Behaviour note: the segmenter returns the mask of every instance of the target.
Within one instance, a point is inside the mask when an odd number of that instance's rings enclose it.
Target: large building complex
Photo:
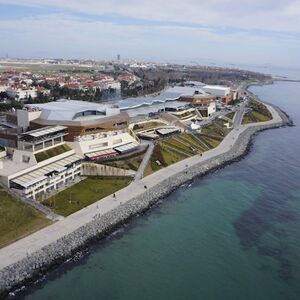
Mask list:
[[[35,199],[38,194],[42,194],[49,193],[70,181],[80,175],[80,166],[81,158],[64,142],[64,137],[67,133],[67,128],[62,126],[54,126],[26,132],[18,135],[17,148],[8,147],[6,150],[6,156],[0,160],[0,179],[2,183],[9,188],[22,196]]]
[[[87,102],[61,99],[57,101],[43,104],[30,104],[19,110],[9,113],[6,118],[2,120],[0,134],[0,143],[6,147],[5,156],[0,161],[0,179],[3,184],[26,197],[35,199],[37,195],[50,193],[80,175],[80,163],[83,159],[92,160],[125,154],[137,149],[139,145],[139,140],[133,132],[128,128],[129,120],[127,113],[121,112],[118,107]]]

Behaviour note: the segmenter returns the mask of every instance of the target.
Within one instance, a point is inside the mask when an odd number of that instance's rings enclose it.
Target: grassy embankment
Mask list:
[[[231,112],[225,115],[225,117],[229,118],[230,120],[234,120],[233,119],[235,115],[235,112]]]
[[[37,162],[40,162],[50,158],[61,154],[71,150],[71,148],[66,144],[64,144],[59,146],[40,152],[35,154],[35,159],[36,157]]]
[[[160,141],[155,147],[149,163],[145,171],[144,176],[150,175],[154,172],[184,159],[204,152],[214,148],[218,146],[231,129],[224,128],[225,121],[221,120],[218,120],[213,123],[209,125],[202,128],[201,133],[190,134],[186,133],[174,136],[170,138]]]
[[[268,121],[272,119],[272,115],[265,105],[256,101],[252,100],[251,100],[248,105],[248,107],[252,110],[248,112],[243,116],[242,124],[246,124],[259,122],[263,122]]]
[[[46,216],[12,196],[2,189],[0,187],[0,248],[1,248],[7,245],[48,225],[52,223],[51,221],[46,218]]]
[[[90,177],[83,180],[69,188],[51,197],[42,203],[46,205],[53,209],[53,211],[60,215],[67,216],[97,201],[111,194],[112,194],[125,187],[130,183],[131,179],[130,177]]]
[[[161,126],[165,126],[166,124],[162,122],[158,121],[148,121],[150,122],[146,122],[137,124],[134,125],[133,130],[134,132],[138,132],[146,130],[150,130]]]
[[[129,170],[137,171],[143,159],[144,155],[144,153],[142,154],[140,154],[133,157],[130,157],[125,159],[108,161],[99,161],[99,163],[105,165],[119,168]]]

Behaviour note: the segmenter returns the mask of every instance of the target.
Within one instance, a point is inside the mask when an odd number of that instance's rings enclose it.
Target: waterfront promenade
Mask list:
[[[102,237],[111,232],[131,217],[143,211],[176,188],[199,175],[204,175],[212,169],[220,167],[225,164],[240,157],[246,153],[251,136],[258,131],[287,124],[286,116],[278,109],[270,105],[267,105],[274,118],[270,121],[246,125],[236,124],[236,126],[217,147],[202,154],[188,158],[159,171],[140,180],[133,181],[130,185],[116,193],[116,197],[109,196],[55,223],[0,250],[0,296],[15,287],[46,272],[53,265],[58,264],[86,245],[90,241],[98,237]]]
[[[164,179],[180,173],[191,166],[208,160],[214,157],[229,151],[233,145],[238,139],[239,135],[248,127],[257,126],[257,124],[240,125],[239,123],[225,138],[218,147],[206,152],[201,156],[197,155],[179,162],[142,179],[138,181],[134,181],[127,187],[116,193],[116,197],[109,196],[47,227],[16,242],[4,248],[0,249],[0,270],[21,260],[33,253],[78,229],[80,227],[91,222],[94,218],[102,215],[129,201],[133,198],[142,195],[145,191],[145,186],[149,189],[156,186]],[[273,119],[263,123],[267,125],[281,122],[281,118],[273,107],[267,105],[273,116]]]

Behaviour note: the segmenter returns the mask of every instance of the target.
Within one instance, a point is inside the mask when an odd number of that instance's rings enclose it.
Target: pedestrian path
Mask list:
[[[138,169],[135,175],[135,181],[140,179],[143,178],[145,170],[148,164],[152,154],[155,146],[154,143],[151,142],[143,158],[143,160]]]

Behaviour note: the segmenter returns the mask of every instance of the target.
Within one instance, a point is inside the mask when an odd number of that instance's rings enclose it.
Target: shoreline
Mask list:
[[[278,116],[277,121],[273,119],[267,122],[249,126],[245,126],[229,150],[223,152],[218,151],[214,151],[215,155],[203,161],[197,162],[197,157],[193,157],[177,164],[182,166],[188,163],[189,167],[178,170],[177,166],[171,166],[165,169],[160,180],[156,181],[152,186],[126,201],[111,209],[102,215],[96,215],[93,219],[88,221],[66,235],[58,238],[32,253],[20,258],[14,263],[1,268],[0,273],[0,297],[4,297],[11,291],[25,284],[31,283],[59,265],[79,251],[85,249],[92,243],[106,237],[124,224],[129,223],[134,216],[141,214],[150,209],[156,203],[178,189],[181,185],[191,181],[195,178],[199,178],[224,167],[233,162],[238,161],[248,154],[255,136],[261,131],[293,124],[291,120],[280,108],[270,104]],[[173,171],[173,175],[167,176],[169,171]],[[92,208],[97,204],[89,206]]]

